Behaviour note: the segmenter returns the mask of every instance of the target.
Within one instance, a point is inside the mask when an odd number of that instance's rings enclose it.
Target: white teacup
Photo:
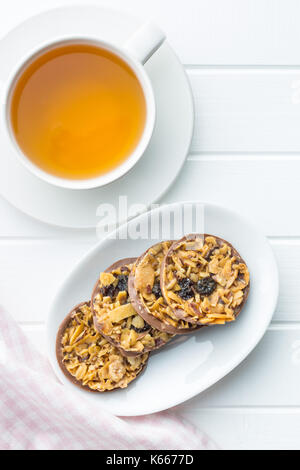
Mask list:
[[[30,52],[14,70],[5,90],[5,114],[4,118],[5,126],[5,132],[7,133],[16,154],[20,162],[34,175],[50,184],[69,189],[89,189],[104,186],[116,180],[127,173],[138,161],[142,156],[148,145],[152,135],[155,123],[155,101],[152,86],[149,78],[143,66],[151,56],[152,56],[165,40],[165,35],[160,29],[151,23],[147,23],[134,33],[134,34],[121,48],[105,41],[89,37],[66,37],[60,38],[42,45],[37,49]],[[138,143],[133,151],[124,162],[114,169],[104,174],[95,177],[84,179],[71,179],[54,176],[35,165],[23,152],[20,148],[15,138],[10,119],[10,114],[11,100],[15,85],[19,77],[32,61],[44,53],[59,46],[74,43],[81,43],[94,45],[107,50],[119,57],[128,64],[135,74],[142,88],[144,94],[146,106],[146,117],[144,130]]]

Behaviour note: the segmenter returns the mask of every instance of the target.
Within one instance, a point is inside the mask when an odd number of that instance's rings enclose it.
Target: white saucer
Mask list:
[[[192,137],[194,117],[192,93],[184,69],[167,41],[146,65],[154,90],[157,109],[157,122],[151,142],[143,157],[129,173],[117,181],[100,189],[77,191],[58,188],[41,181],[27,171],[17,160],[9,143],[0,132],[0,194],[21,211],[43,222],[66,227],[77,228],[95,227],[99,221],[96,215],[97,206],[102,203],[110,203],[118,207],[118,197],[125,194],[128,198],[128,204],[143,204],[148,207],[165,193],[177,176],[185,161]],[[30,50],[50,39],[60,38],[64,35],[82,36],[88,35],[121,44],[144,22],[115,11],[94,7],[75,6],[52,10],[29,19],[10,32],[0,43],[0,91],[2,91],[14,66]],[[1,93],[1,106],[5,98]]]
[[[118,259],[138,256],[159,240],[112,238],[106,238],[88,252],[74,268],[60,288],[50,309],[47,324],[48,354],[56,374],[67,387],[93,403],[115,414],[128,416],[152,413],[175,406],[205,390],[223,377],[244,360],[257,344],[265,332],[271,319],[276,306],[278,294],[278,272],[274,255],[268,242],[252,223],[241,215],[224,208],[211,204],[204,204],[204,227],[196,226],[190,218],[185,221],[184,228],[185,234],[196,231],[202,231],[219,236],[232,243],[241,255],[249,267],[251,283],[249,297],[242,311],[236,321],[227,325],[204,328],[186,337],[178,336],[162,349],[151,354],[146,370],[128,389],[101,394],[88,393],[74,386],[61,371],[57,363],[55,349],[56,335],[60,324],[69,311],[77,304],[90,298],[92,289],[101,270],[105,269]],[[152,223],[154,231],[163,220],[170,220],[171,232],[167,235],[173,238],[174,218],[168,215],[181,212],[184,202],[163,206],[153,212],[145,213],[121,227],[116,233],[126,233],[126,227],[131,234],[134,227],[149,227]],[[199,203],[191,203],[192,207],[199,207]],[[179,230],[176,237],[185,235]]]

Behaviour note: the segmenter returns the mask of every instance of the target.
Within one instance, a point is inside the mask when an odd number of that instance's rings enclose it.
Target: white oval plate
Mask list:
[[[0,133],[0,194],[12,204],[23,212],[39,220],[50,224],[72,228],[91,228],[101,222],[96,212],[99,205],[108,203],[118,207],[119,196],[127,196],[128,205],[142,204],[148,207],[166,192],[177,176],[185,161],[192,138],[194,119],[193,100],[189,83],[183,67],[169,44],[166,41],[147,63],[145,67],[153,87],[156,105],[156,125],[149,145],[143,156],[131,171],[116,181],[103,187],[89,190],[72,190],[55,187],[37,178],[21,165],[12,148],[11,143],[4,133]],[[5,98],[2,92],[6,87],[14,68],[30,50],[35,50],[39,45],[51,40],[55,40],[70,36],[99,38],[121,46],[144,22],[117,11],[93,6],[71,6],[52,10],[28,19],[12,31],[0,41],[0,104],[3,110]],[[126,215],[121,214],[121,223],[126,222]],[[0,119],[5,115],[0,111]],[[5,126],[0,121],[0,127]]]
[[[210,204],[204,204],[204,227],[195,227],[192,219],[185,221],[184,233],[204,230],[208,233],[220,236],[233,244],[247,263],[250,271],[251,285],[249,297],[245,306],[236,322],[223,326],[215,326],[204,328],[190,336],[177,338],[163,349],[152,354],[145,372],[132,384],[126,389],[103,394],[93,394],[79,389],[66,379],[57,364],[55,353],[55,340],[59,325],[68,312],[78,303],[89,298],[96,279],[101,271],[118,259],[127,257],[138,256],[158,240],[154,239],[121,240],[110,238],[104,239],[87,254],[76,266],[64,282],[51,307],[47,325],[48,350],[50,359],[56,373],[62,382],[81,396],[117,415],[125,416],[142,415],[160,411],[175,406],[203,391],[215,383],[231,371],[252,351],[264,334],[272,317],[277,302],[278,292],[278,272],[274,255],[265,237],[244,217],[224,208]],[[162,218],[174,210],[181,211],[184,203],[175,203],[142,215],[121,227],[115,234],[125,233],[128,227],[131,231],[134,227],[145,228],[152,215],[152,228],[156,228],[158,221],[157,214]],[[171,228],[174,229],[174,221],[171,217]],[[190,203],[194,208],[201,203]]]

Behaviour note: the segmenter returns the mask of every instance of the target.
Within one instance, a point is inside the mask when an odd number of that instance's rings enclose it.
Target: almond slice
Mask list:
[[[122,305],[118,307],[111,311],[110,315],[109,319],[110,317],[111,322],[116,323],[131,316],[136,315],[136,312],[133,307],[131,303],[127,303],[129,304]]]
[[[114,275],[110,273],[102,272],[100,275],[100,281],[103,286],[108,286],[112,284],[117,280],[115,276]]]

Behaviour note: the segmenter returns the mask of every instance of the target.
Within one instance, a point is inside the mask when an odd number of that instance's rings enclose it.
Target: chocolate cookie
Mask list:
[[[134,265],[129,276],[128,287],[129,294],[132,304],[135,309],[145,321],[158,330],[172,334],[186,334],[194,331],[198,328],[184,320],[178,319],[169,305],[165,301],[160,288],[160,274],[161,264],[164,258],[173,242],[171,241],[166,241],[157,244],[151,247],[141,256],[138,259]]]
[[[134,262],[137,258],[129,258],[119,261],[110,266],[106,271],[101,273],[93,291],[91,304],[94,317],[94,323],[95,327],[104,337],[121,351],[125,356],[136,356],[157,349],[161,347],[173,337],[149,325],[135,310],[130,300],[128,293],[128,278]]]
[[[62,371],[69,380],[76,385],[86,390],[94,392],[104,392],[127,387],[142,371],[146,365],[149,354],[144,354],[140,356],[132,358],[122,356],[119,350],[112,345],[94,328],[93,317],[90,306],[90,302],[85,302],[76,306],[65,319],[61,325],[57,334],[56,349],[57,360]]]
[[[161,270],[161,289],[166,302],[172,309],[176,317],[195,324],[202,325],[222,324],[235,320],[245,304],[249,291],[250,286],[249,271],[244,261],[234,247],[228,242],[216,236],[205,234],[191,234],[172,244],[162,263]]]

